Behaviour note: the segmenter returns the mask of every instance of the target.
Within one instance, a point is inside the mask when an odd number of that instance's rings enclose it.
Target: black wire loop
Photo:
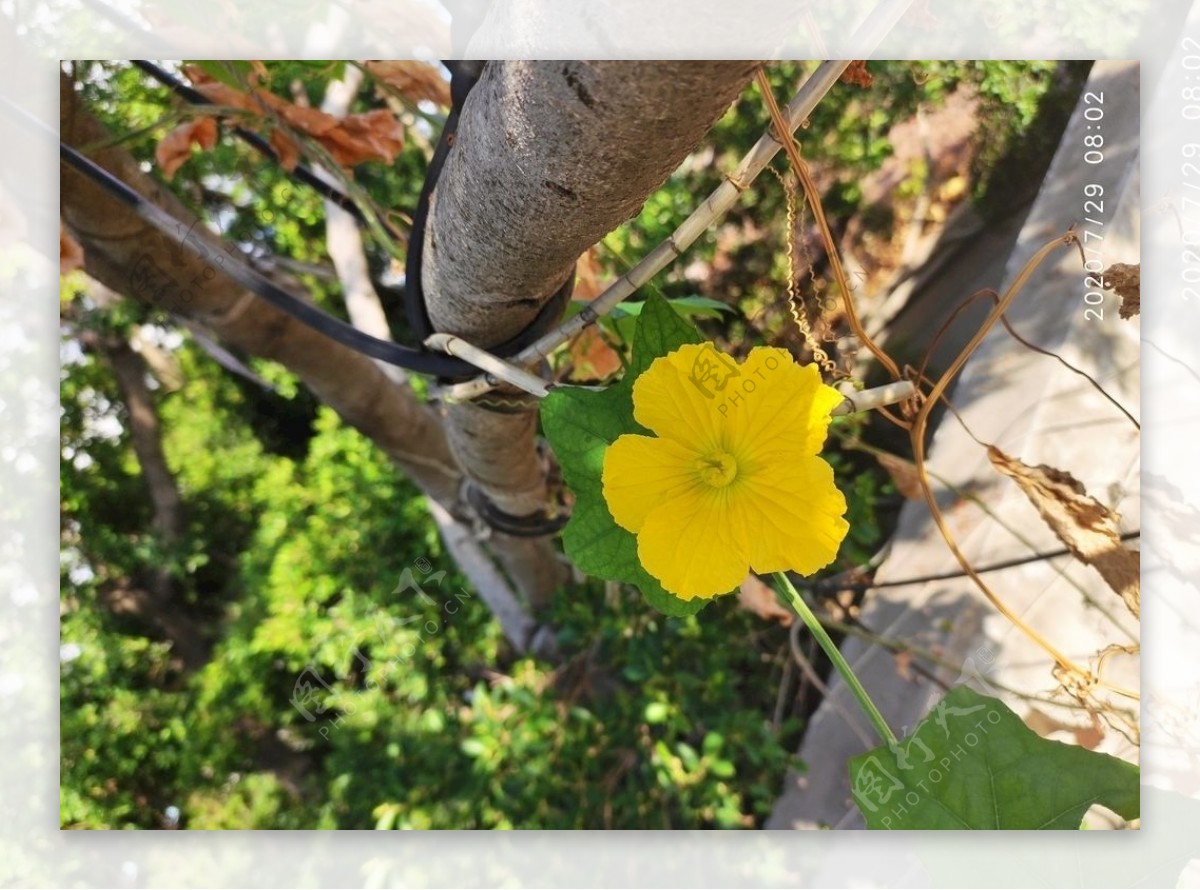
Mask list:
[[[234,281],[302,323],[349,348],[380,361],[450,382],[479,376],[480,369],[462,359],[373,337],[283,290],[233,254],[221,258],[221,269]],[[428,317],[421,280],[424,234],[430,200],[457,131],[458,120],[469,93],[482,74],[485,61],[448,61],[453,105],[427,172],[414,219],[406,264],[405,309],[412,329],[421,342],[435,331]],[[181,224],[145,199],[142,195],[72,147],[60,142],[62,160],[131,208],[140,217],[168,237],[177,238]],[[487,350],[504,358],[518,353],[542,335],[560,318],[573,291],[575,275],[573,269],[561,287],[551,296],[528,327],[514,337]],[[365,220],[363,212],[350,197],[319,177],[300,163],[291,174],[352,215],[361,225]],[[136,66],[192,104],[211,104],[205,96],[147,60],[133,60]],[[277,161],[278,156],[265,139],[243,128],[235,126],[234,133],[264,155]],[[211,255],[196,240],[185,237],[180,242],[203,260]]]

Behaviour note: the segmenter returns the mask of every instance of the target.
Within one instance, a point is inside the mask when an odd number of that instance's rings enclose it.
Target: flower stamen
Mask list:
[[[716,488],[728,486],[737,477],[738,465],[732,455],[722,451],[718,451],[702,458],[698,461],[700,479],[708,485]]]

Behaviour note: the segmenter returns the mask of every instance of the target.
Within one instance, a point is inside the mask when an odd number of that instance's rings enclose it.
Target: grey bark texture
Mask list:
[[[518,650],[524,651],[528,641],[534,640],[537,624],[526,612],[501,572],[497,570],[469,528],[432,500],[430,510],[445,543],[461,569],[502,626],[506,635]],[[354,218],[328,199],[325,203],[327,248],[338,274],[349,316],[356,327],[381,339],[392,339],[382,304],[370,278],[361,233]],[[548,544],[497,535],[489,542],[508,574],[534,605],[543,606],[560,581],[558,562]],[[348,66],[343,79],[329,82],[321,110],[338,117],[345,117],[362,83],[362,72],[356,68]],[[398,367],[377,362],[386,375],[398,382],[406,381],[407,375]],[[313,167],[316,173],[331,182],[337,182],[321,167]],[[538,654],[553,654],[544,648]]]
[[[433,195],[424,248],[423,281],[430,317],[437,330],[457,335],[484,348],[504,342],[526,328],[567,278],[580,254],[638,211],[647,197],[665,181],[746,86],[758,63],[745,61],[621,62],[490,62],[465,103],[456,139]],[[536,413],[501,414],[467,403],[447,407],[447,433],[458,461],[499,509],[517,516],[533,514],[547,506],[546,473],[534,447]]]

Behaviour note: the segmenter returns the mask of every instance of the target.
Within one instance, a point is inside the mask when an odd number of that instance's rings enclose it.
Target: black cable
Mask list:
[[[365,216],[353,199],[318,176],[299,162],[291,173],[297,180],[311,187],[324,197],[351,215],[361,224],[366,224]],[[131,63],[154,79],[166,86],[187,102],[198,105],[208,105],[213,103],[200,92],[180,81],[172,75],[147,60],[135,60]],[[278,164],[279,156],[267,141],[257,134],[240,126],[235,126],[231,129],[237,136],[260,153]]]
[[[966,572],[960,570],[892,581],[842,583],[833,578],[821,579],[806,586],[815,592],[848,590],[863,592],[875,589],[890,588],[946,580],[954,580],[968,576]],[[1054,551],[1040,552],[999,562],[975,569],[977,575],[1072,554],[1068,548],[1061,548]],[[1120,534],[1120,540],[1125,541],[1140,537],[1140,530]]]
[[[422,264],[426,225],[430,200],[456,135],[459,117],[467,96],[481,75],[484,63],[476,61],[451,61],[445,62],[451,73],[451,106],[428,166],[418,201],[413,213],[405,269],[405,306],[410,328],[418,340],[422,341],[435,332],[429,317],[422,284]]]
[[[453,356],[418,350],[372,336],[326,313],[317,307],[286,292],[238,258],[228,254],[220,262],[221,269],[229,278],[299,321],[328,337],[365,355],[419,373],[442,377],[474,376],[480,372],[476,367]],[[178,239],[181,223],[104,169],[66,144],[60,143],[60,157],[68,164],[134,210],[137,215],[173,240]],[[202,259],[208,260],[210,254],[185,235],[181,243]]]
[[[446,121],[427,171],[418,204],[413,214],[413,222],[406,259],[406,280],[404,294],[406,314],[415,339],[422,342],[435,331],[428,315],[421,279],[424,238],[429,202],[456,134],[459,117],[468,95],[481,75],[486,62],[450,60],[444,63],[451,72],[452,109]],[[495,356],[506,357],[514,355],[538,339],[560,318],[573,291],[574,271],[543,307],[529,325],[517,335],[489,349]],[[293,172],[294,176],[349,213],[362,225],[366,222],[363,212],[351,198],[320,178],[301,164],[297,164]],[[133,64],[189,102],[196,104],[212,104],[204,95],[147,60],[133,60]],[[234,127],[233,132],[258,151],[278,163],[279,157],[269,143],[257,134],[240,127]],[[454,376],[476,376],[480,371],[472,366],[471,370]]]

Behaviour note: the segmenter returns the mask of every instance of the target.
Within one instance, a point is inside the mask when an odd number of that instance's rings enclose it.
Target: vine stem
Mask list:
[[[795,588],[785,572],[777,572],[775,575],[789,604],[815,638],[849,688],[862,710],[870,720],[881,738],[891,746],[897,743],[896,737],[820,621]]]

